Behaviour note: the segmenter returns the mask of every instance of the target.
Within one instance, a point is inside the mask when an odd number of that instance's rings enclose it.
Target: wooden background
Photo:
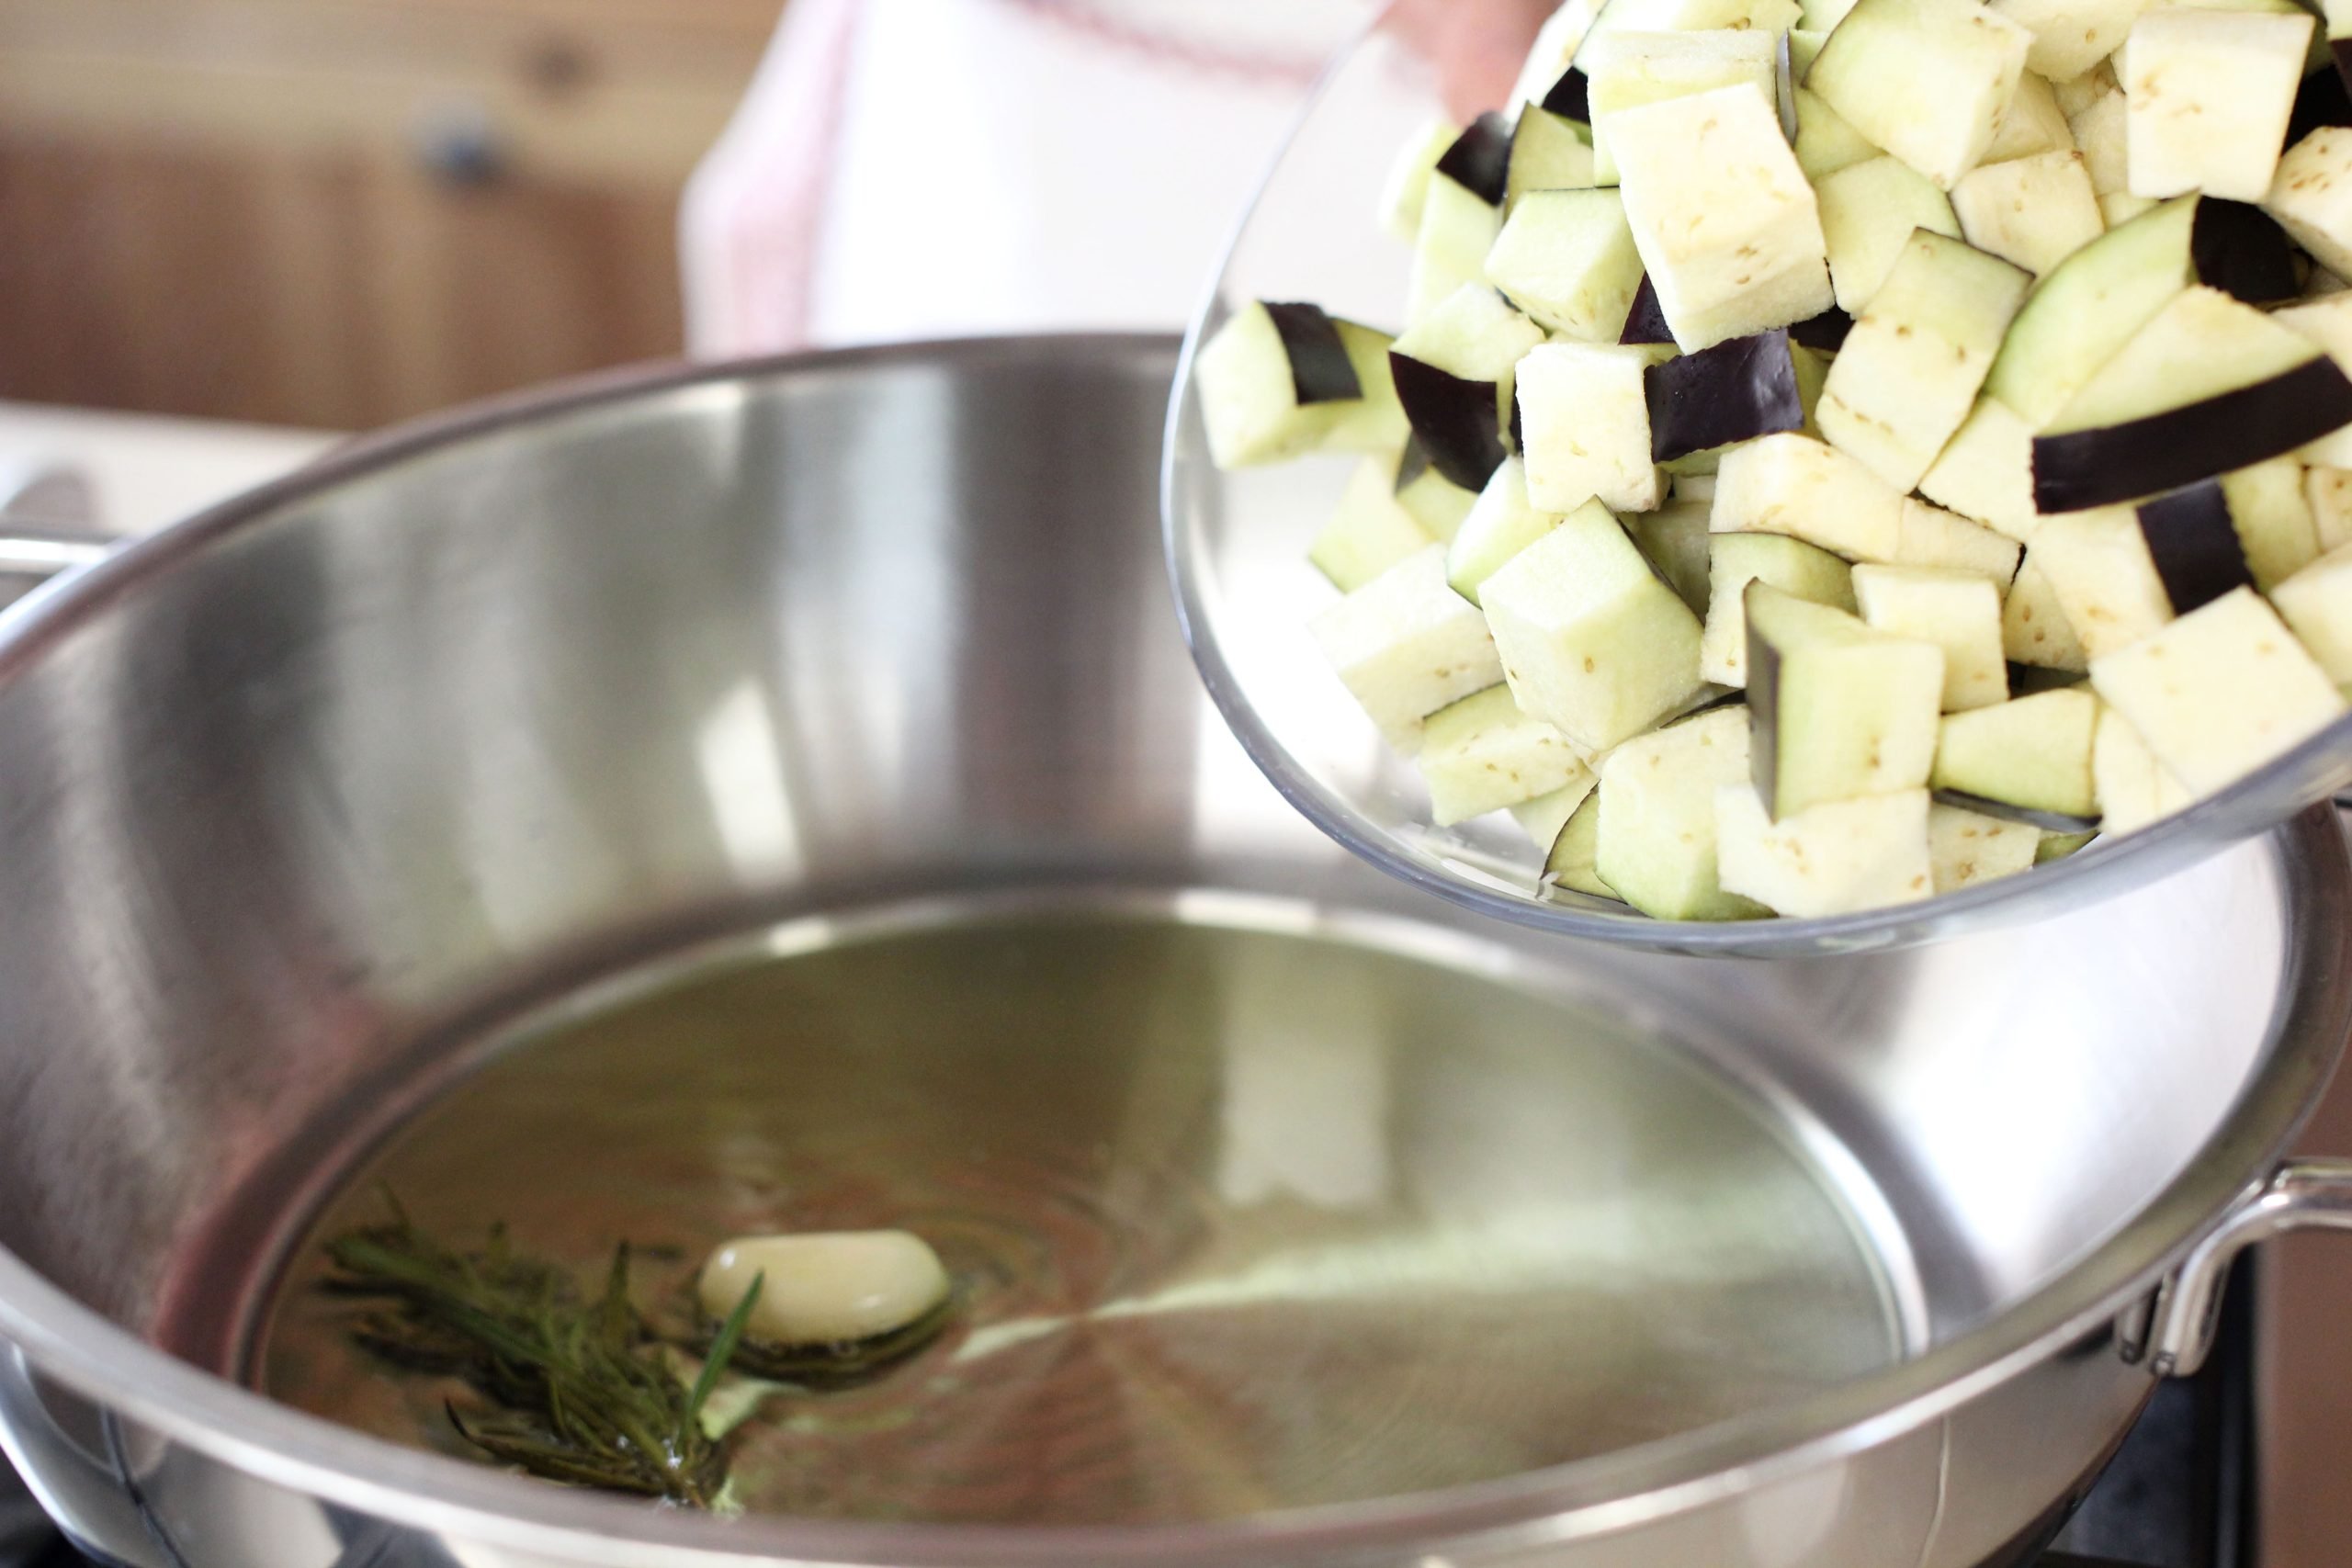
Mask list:
[[[673,226],[686,175],[724,124],[772,31],[782,0],[0,0],[0,397],[354,429],[587,367],[677,353],[682,338]]]

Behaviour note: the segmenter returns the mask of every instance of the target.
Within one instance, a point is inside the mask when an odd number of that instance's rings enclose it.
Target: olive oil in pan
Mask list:
[[[1419,957],[1335,939],[1107,913],[909,926],[817,951],[708,964],[504,1050],[401,1130],[318,1219],[272,1309],[255,1366],[276,1397],[377,1434],[466,1453],[442,1410],[451,1386],[370,1363],[343,1333],[352,1305],[315,1291],[322,1239],[381,1219],[388,1188],[425,1232],[469,1244],[503,1219],[518,1245],[598,1280],[618,1239],[633,1243],[639,1301],[687,1289],[709,1247],[743,1233],[905,1227],[932,1243],[956,1279],[957,1310],[944,1335],[880,1379],[842,1391],[767,1391],[732,1438],[732,1497],[751,1509],[866,1519],[1122,1523],[1210,1518],[1478,1481],[1609,1451],[1783,1402],[1894,1359],[1902,1341],[1886,1275],[1849,1210],[1758,1103],[1621,1021]]]

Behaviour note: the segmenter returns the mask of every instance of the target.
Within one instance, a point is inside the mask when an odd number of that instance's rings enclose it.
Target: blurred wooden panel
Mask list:
[[[682,339],[674,243],[676,200],[689,173],[732,111],[773,29],[780,0],[0,0],[0,397],[358,428],[490,392],[620,361],[675,354]]]
[[[2263,1357],[2259,1438],[2262,1543],[2257,1568],[2344,1568],[2352,1562],[2352,1235],[2315,1234],[2266,1243],[2261,1260],[2260,1339]],[[2341,1073],[2301,1143],[2304,1153],[2352,1157],[2352,1072]]]

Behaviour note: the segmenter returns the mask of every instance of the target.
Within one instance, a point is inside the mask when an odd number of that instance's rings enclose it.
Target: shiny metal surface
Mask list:
[[[2153,1371],[2161,1375],[2192,1375],[2202,1366],[2212,1348],[2223,1287],[2231,1266],[2248,1247],[2300,1230],[2352,1230],[2352,1160],[2298,1159],[2282,1166],[2217,1229],[2203,1238],[2166,1281],[2154,1303],[2145,1335],[2144,1353]],[[2128,1351],[2140,1352],[2143,1347],[2127,1343]]]
[[[1206,685],[1243,746],[1283,794],[1320,828],[1385,871],[1481,913],[1566,936],[1673,953],[1781,957],[1886,950],[2079,908],[2178,869],[2278,822],[2352,784],[2352,718],[2346,718],[2256,774],[2175,818],[2031,873],[1893,909],[1824,919],[1709,923],[1654,921],[1615,902],[1544,885],[1541,854],[1504,815],[1433,829],[1425,788],[1409,761],[1391,751],[1327,665],[1306,629],[1310,615],[1337,596],[1305,557],[1360,458],[1323,458],[1223,475],[1209,462],[1188,356],[1170,412],[1163,509],[1170,559],[1187,637]],[[1394,326],[1407,295],[1408,252],[1377,224],[1388,150],[1364,147],[1355,128],[1415,76],[1389,38],[1374,32],[1338,62],[1268,177],[1194,322],[1192,342],[1203,341],[1238,303],[1309,299],[1354,320]],[[1355,221],[1328,222],[1332,211],[1356,214]],[[1385,278],[1370,257],[1392,258]]]
[[[1,1441],[77,1532],[130,1563],[341,1568],[556,1564],[1316,1564],[1968,1568],[2030,1521],[2104,1452],[2154,1383],[2118,1351],[2113,1326],[2267,1180],[2352,1026],[2352,861],[2326,810],[2098,907],[1902,952],[1756,965],[1596,947],[1479,919],[1359,865],[1269,791],[1199,692],[1169,615],[1148,517],[1171,344],[1104,339],[918,347],[635,381],[492,410],[367,444],[42,592],[0,626],[0,1302]],[[1917,1355],[1763,1409],[1499,1480],[1379,1500],[1129,1529],[699,1519],[554,1490],[333,1427],[223,1381],[254,1304],[218,1282],[277,1251],[323,1196],[337,1157],[475,1042],[549,1000],[748,931],[1014,896],[1080,905],[1139,897],[1197,913],[1275,899],[1306,931],[1370,920],[1580,998],[1643,1050],[1679,1050],[1751,1089],[1916,1280]],[[1478,1116],[1461,1138],[1509,1145]]]

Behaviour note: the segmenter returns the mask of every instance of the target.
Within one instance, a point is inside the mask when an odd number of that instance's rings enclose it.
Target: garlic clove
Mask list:
[[[705,1311],[722,1320],[737,1307],[755,1277],[764,1276],[760,1296],[746,1325],[745,1337],[754,1343],[779,1346],[821,1345],[863,1340],[900,1329],[929,1313],[949,1295],[950,1279],[931,1246],[909,1232],[891,1230],[737,1237],[715,1249],[700,1274],[698,1292]]]

